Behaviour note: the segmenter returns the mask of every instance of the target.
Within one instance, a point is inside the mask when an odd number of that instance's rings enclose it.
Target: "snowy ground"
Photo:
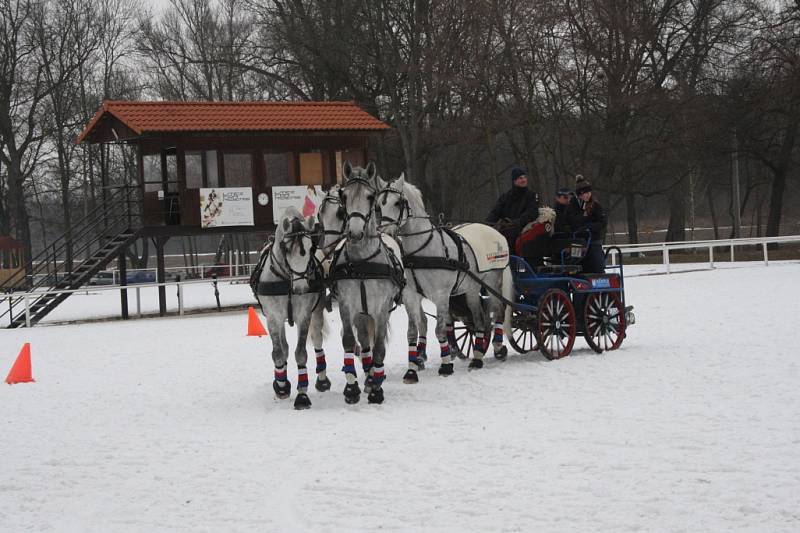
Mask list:
[[[597,356],[579,340],[571,357],[550,363],[539,356],[511,356],[504,364],[490,358],[485,370],[469,373],[461,360],[454,376],[444,379],[427,369],[416,387],[402,384],[405,338],[404,313],[395,313],[385,404],[345,406],[341,393],[344,382],[341,372],[332,371],[333,391],[311,394],[313,409],[299,413],[271,395],[270,339],[245,338],[245,313],[0,330],[0,371],[5,375],[23,342],[31,342],[35,383],[0,387],[0,528],[4,531],[342,531],[382,529],[396,531],[798,531],[800,527],[800,369],[796,346],[800,265],[785,264],[628,279],[628,301],[636,306],[637,322],[619,351]],[[336,339],[327,344],[332,369],[342,364]]]

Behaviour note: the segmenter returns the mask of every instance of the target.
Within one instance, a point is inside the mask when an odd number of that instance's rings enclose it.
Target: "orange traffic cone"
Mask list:
[[[259,337],[268,335],[268,334],[260,320],[258,316],[254,307],[250,306],[248,310],[248,329],[247,336],[257,336]]]
[[[25,343],[19,354],[6,379],[6,383],[11,384],[31,382],[35,382],[32,376],[30,354],[30,343]]]

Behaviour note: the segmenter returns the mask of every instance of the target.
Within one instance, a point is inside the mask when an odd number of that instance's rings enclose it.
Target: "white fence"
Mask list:
[[[24,298],[24,311],[26,327],[31,327],[31,301],[48,294],[66,294],[87,293],[89,289],[93,292],[100,291],[120,291],[124,290],[135,293],[136,310],[135,315],[142,317],[141,302],[141,289],[173,286],[177,287],[178,312],[182,317],[185,313],[184,306],[184,285],[211,284],[218,282],[214,279],[206,278],[206,279],[178,281],[159,283],[150,283],[122,286],[118,285],[100,286],[95,286],[90,289],[85,288],[68,290],[47,290],[27,292],[18,292],[7,294],[6,299]],[[249,276],[225,277],[225,283],[245,283],[249,280]]]
[[[678,250],[689,250],[708,249],[708,268],[714,268],[714,248],[725,248],[730,250],[730,261],[735,262],[735,247],[750,246],[761,246],[764,265],[769,266],[768,245],[775,244],[800,243],[800,235],[790,236],[747,238],[720,240],[671,242],[604,246],[605,250],[612,249],[610,255],[612,264],[618,263],[617,252],[614,248],[619,248],[623,254],[631,254],[658,251],[662,253],[663,268],[668,275],[671,271],[670,262],[670,252]]]

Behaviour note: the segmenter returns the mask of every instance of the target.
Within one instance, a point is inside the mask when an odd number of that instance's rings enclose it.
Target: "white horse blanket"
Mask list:
[[[454,226],[453,231],[460,235],[476,256],[478,270],[482,272],[505,268],[509,262],[509,253],[507,241],[503,235],[488,225],[476,223],[467,223]]]

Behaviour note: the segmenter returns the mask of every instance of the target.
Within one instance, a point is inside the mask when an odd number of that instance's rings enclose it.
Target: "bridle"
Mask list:
[[[378,218],[378,229],[382,230],[387,226],[396,225],[398,229],[412,216],[409,204],[404,195],[402,190],[392,189],[391,184],[378,193],[375,199],[375,211]],[[389,192],[398,195],[400,206],[400,211],[397,220],[383,215],[381,205],[387,205]]]
[[[365,227],[373,214],[377,191],[369,179],[358,176],[351,176],[344,186],[339,191],[341,209],[344,209],[346,214],[345,225],[350,218],[359,218],[363,220]],[[373,193],[371,199],[368,198],[370,205],[366,214],[359,212],[347,212],[346,207],[345,192],[348,187],[355,184],[361,184],[366,187],[369,191]]]
[[[318,219],[321,230],[317,233],[322,237],[329,235],[334,235],[340,238],[343,234],[347,220],[347,213],[340,196],[332,194],[327,194],[323,199],[318,208]],[[336,206],[336,216],[339,221],[340,219],[340,226],[338,230],[325,228],[322,215],[323,211],[329,203]]]

